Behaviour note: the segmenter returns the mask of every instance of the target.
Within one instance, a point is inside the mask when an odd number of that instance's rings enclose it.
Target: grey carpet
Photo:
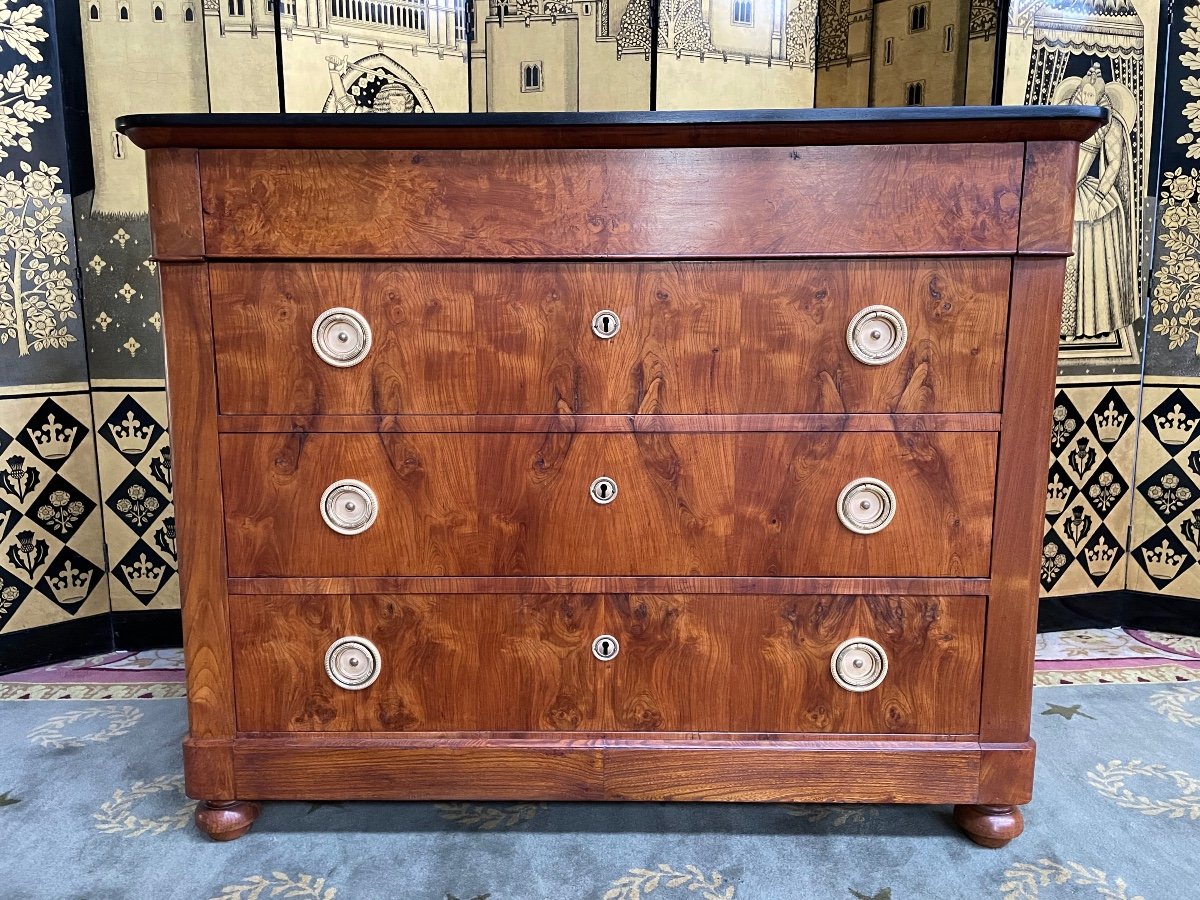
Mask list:
[[[1002,851],[977,848],[955,831],[948,807],[868,807],[696,804],[598,804],[268,803],[250,835],[230,844],[209,843],[190,824],[191,803],[182,794],[180,741],[185,728],[185,704],[180,700],[0,702],[0,897],[15,898],[164,898],[262,900],[270,898],[464,900],[677,900],[782,900],[788,898],[907,900],[914,898],[1089,898],[1167,900],[1200,897],[1200,686],[1165,684],[1039,688],[1035,691],[1034,728],[1040,751],[1034,802],[1026,808],[1027,832]]]

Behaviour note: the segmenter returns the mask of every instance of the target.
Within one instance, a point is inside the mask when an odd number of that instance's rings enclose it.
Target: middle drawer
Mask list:
[[[851,432],[564,434],[226,433],[220,439],[229,574],[233,577],[439,575],[667,575],[984,577],[988,576],[997,438],[990,432]]]
[[[1004,257],[919,259],[621,263],[215,263],[210,266],[213,324],[221,411],[225,414],[685,414],[998,412],[1011,264]]]

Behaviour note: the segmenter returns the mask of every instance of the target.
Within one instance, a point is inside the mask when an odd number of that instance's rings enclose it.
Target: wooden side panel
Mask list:
[[[935,259],[613,264],[443,264],[231,263],[212,266],[213,313],[222,411],[227,414],[469,414],[514,415],[793,413],[917,413],[998,411],[1010,271],[1007,259]],[[898,359],[879,367],[854,359],[846,344],[847,325],[858,311],[881,302],[898,310],[908,325],[908,346]],[[330,367],[313,351],[310,336],[314,319],[333,306],[351,306],[371,324],[374,342],[365,359],[353,368]],[[611,339],[599,339],[591,330],[592,315],[603,309],[617,313],[622,327]]]
[[[621,642],[620,654],[611,662],[614,729],[623,731],[681,731],[971,734],[977,727],[985,601],[981,598],[962,598],[673,595],[616,596],[609,601],[611,633]],[[889,657],[889,672],[879,688],[855,694],[837,685],[830,672],[830,662],[837,645],[856,636],[878,641]]]
[[[206,270],[203,264],[163,264],[160,269],[168,372],[168,394],[172,442],[178,559],[188,686],[190,733],[191,738],[230,737],[234,731],[232,670],[227,609],[224,510],[219,484],[220,462],[216,424],[216,388],[212,352]]]
[[[1000,441],[993,540],[992,587],[988,610],[981,727],[981,741],[1011,744],[1028,740],[1031,709],[1034,653],[1045,497],[1044,471],[1048,459],[1059,322],[1056,312],[1061,302],[1065,263],[1062,259],[1021,259],[1015,262]]]
[[[147,156],[149,210],[152,224],[152,240],[154,257],[161,261],[167,260],[196,259],[205,255],[204,226],[201,209],[200,178],[197,151],[179,148],[149,150]]]
[[[216,256],[516,257],[752,256],[954,252],[1013,252],[1016,244],[1024,145],[1010,144],[925,144],[835,147],[589,150],[473,150],[389,151],[337,150],[207,150],[200,153],[209,253]]]
[[[989,568],[996,435],[980,433],[859,433],[574,435],[224,434],[221,438],[231,576],[534,575],[987,576]],[[895,491],[897,513],[885,530],[865,536],[842,527],[837,514],[838,494],[849,481],[866,476],[882,479]],[[366,482],[379,499],[379,518],[367,531],[347,537],[325,526],[319,514],[325,487],[348,477]],[[618,493],[612,504],[599,505],[589,497],[589,486],[601,474],[616,480]]]
[[[241,731],[268,732],[321,731],[563,731],[603,729],[606,716],[606,669],[590,652],[591,641],[604,631],[600,597],[564,595],[402,595],[398,596],[239,597],[231,609],[236,670],[238,720]],[[362,635],[378,645],[383,663],[378,681],[362,691],[348,691],[333,684],[324,671],[324,652],[335,639],[347,635]]]
[[[1022,195],[1019,242],[1018,250],[1022,253],[1049,253],[1068,254],[1072,252],[1073,240],[1073,215],[1077,180],[1076,173],[1079,150],[1079,143],[1068,141],[1031,142],[1026,145],[1024,185]]]

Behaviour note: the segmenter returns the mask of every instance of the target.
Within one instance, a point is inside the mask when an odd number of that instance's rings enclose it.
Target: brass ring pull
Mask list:
[[[908,332],[907,325],[902,315],[896,309],[883,305],[873,305],[860,310],[851,320],[847,328],[846,341],[851,354],[858,360],[868,365],[883,365],[896,359],[906,347]]]
[[[364,359],[372,346],[372,332],[369,324],[361,314],[351,309],[338,307],[326,310],[317,317],[312,328],[312,344],[319,357],[329,365],[337,367],[352,367]]]

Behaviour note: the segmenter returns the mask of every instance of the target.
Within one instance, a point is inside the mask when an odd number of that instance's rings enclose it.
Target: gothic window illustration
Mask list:
[[[954,25],[946,25],[944,33],[943,52],[948,53],[953,52],[954,48]]]
[[[184,8],[184,18],[185,22],[194,22],[194,12],[193,7],[189,5]]]
[[[906,105],[911,106],[921,106],[924,102],[924,82],[919,81],[915,82],[910,82],[906,84]]]
[[[521,86],[522,92],[535,92],[543,90],[542,75],[542,63],[540,62],[522,62],[520,66]]]
[[[893,39],[889,38],[885,40],[884,55],[884,65],[891,65],[893,62]]]
[[[425,91],[418,82],[407,70],[385,54],[376,54],[351,63],[347,57],[326,56],[332,89],[323,108],[323,112],[362,113],[410,113],[433,112],[432,106]]]
[[[228,15],[233,16],[245,16],[245,0],[227,0],[227,7]]]
[[[753,26],[753,0],[733,0],[732,7],[732,23],[736,25],[749,26]]]
[[[333,17],[347,21],[363,24],[384,26],[416,32],[425,32],[427,28],[427,18],[428,6],[427,0],[331,0],[330,11]],[[289,15],[295,16],[295,3],[284,3],[284,11]]]
[[[89,8],[89,19],[93,21],[100,21],[100,11],[98,5],[93,3]]]
[[[929,6],[927,2],[910,7],[909,24],[909,32],[918,32],[926,30],[928,26],[928,22]]]
[[[130,11],[128,5],[124,3],[119,5],[118,12],[118,16],[121,21],[130,21]]]
[[[164,21],[164,13],[161,4],[155,4],[153,11],[153,20],[156,22],[160,22]]]

